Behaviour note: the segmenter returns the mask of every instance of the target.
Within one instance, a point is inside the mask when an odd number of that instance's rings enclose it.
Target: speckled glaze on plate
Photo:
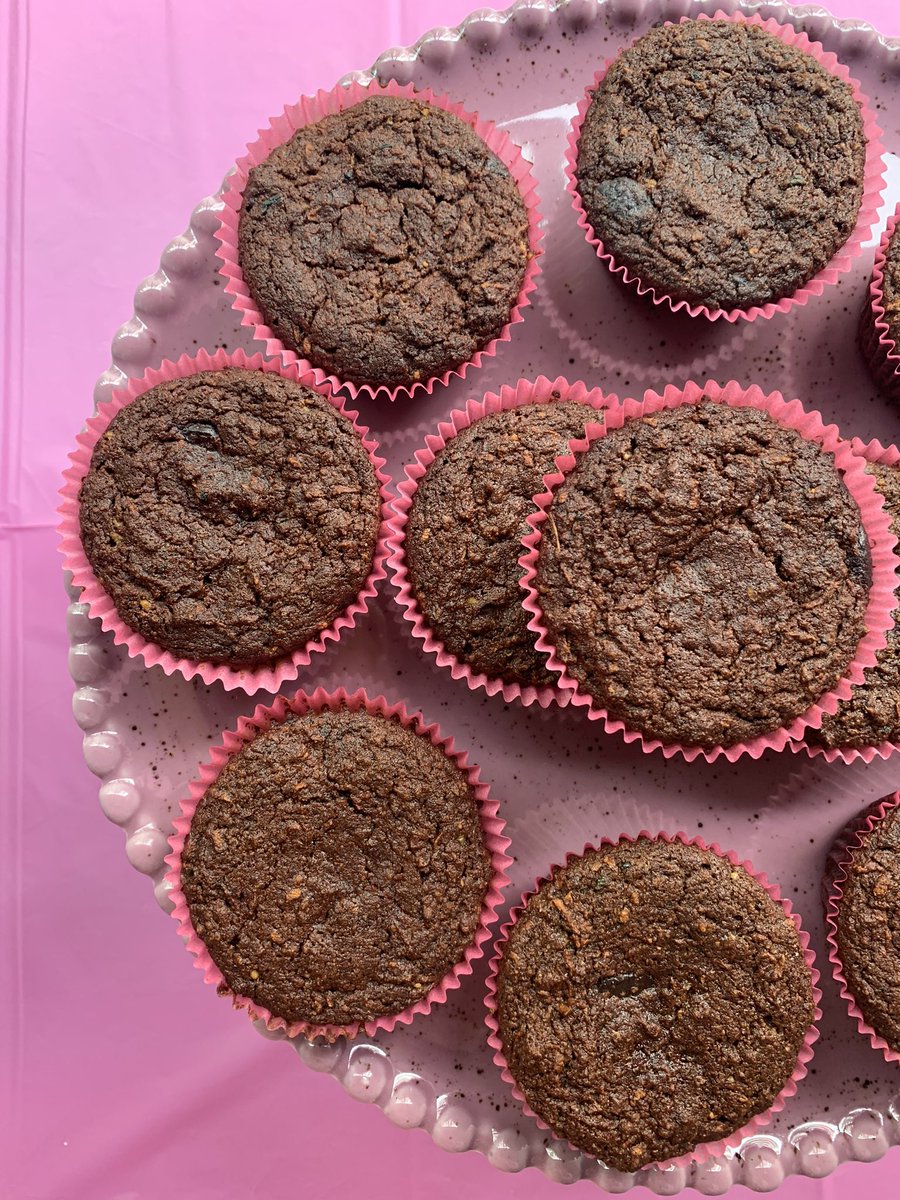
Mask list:
[[[534,161],[546,227],[543,271],[531,306],[511,341],[465,379],[391,406],[361,399],[360,418],[379,440],[394,479],[434,424],[467,401],[523,377],[563,375],[623,396],[720,372],[801,399],[851,436],[896,441],[896,411],[876,393],[857,351],[856,332],[877,238],[837,285],[794,312],[734,329],[660,312],[619,286],[584,239],[563,184],[566,130],[585,86],[601,62],[656,21],[736,6],[685,0],[524,0],[503,14],[480,9],[458,28],[433,30],[412,47],[387,51],[372,68],[351,78],[409,81],[447,93],[506,129]],[[440,724],[480,765],[513,838],[510,897],[516,897],[567,851],[606,835],[675,826],[726,846],[770,875],[802,915],[822,968],[827,961],[819,898],[820,874],[833,837],[855,811],[900,786],[900,760],[832,764],[769,753],[756,763],[689,763],[652,758],[591,726],[575,711],[508,706],[437,671],[404,634],[384,587],[363,622],[304,672],[294,686],[383,690]],[[738,1184],[768,1192],[790,1173],[825,1177],[844,1160],[876,1160],[900,1139],[900,1075],[859,1036],[826,969],[823,973],[823,1021],[813,1070],[773,1123],[718,1159],[621,1176],[543,1133],[518,1111],[491,1060],[482,1020],[484,961],[441,1010],[388,1034],[325,1046],[292,1044],[307,1067],[332,1074],[354,1098],[377,1104],[398,1126],[424,1129],[448,1151],[477,1150],[504,1172],[535,1166],[560,1183],[585,1178],[616,1193],[640,1183],[665,1196],[690,1186],[715,1196]],[[128,860],[151,880],[160,905],[167,907],[164,860],[174,812],[210,742],[259,701],[141,667],[90,620],[76,598],[69,607],[70,669],[76,685],[73,706],[89,768],[99,777],[102,812],[123,829]],[[160,270],[137,288],[134,314],[113,339],[113,365],[98,381],[96,399],[103,402],[128,377],[198,346],[251,349],[251,331],[240,326],[221,285],[215,252],[220,199],[201,202],[187,231],[164,250]],[[846,63],[880,112],[900,104],[900,41],[884,39],[863,22],[837,22],[821,9],[750,4],[744,9],[796,24]],[[900,198],[900,132],[886,121],[888,180],[881,226]]]

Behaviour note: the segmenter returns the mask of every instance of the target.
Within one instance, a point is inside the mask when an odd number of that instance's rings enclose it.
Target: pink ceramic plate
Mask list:
[[[360,418],[379,439],[395,479],[433,425],[467,400],[523,376],[562,375],[624,396],[692,377],[734,377],[800,398],[850,435],[896,441],[897,413],[874,393],[855,346],[857,320],[874,254],[874,240],[840,283],[791,313],[734,328],[659,311],[620,287],[583,237],[564,186],[565,135],[579,98],[599,64],[655,21],[723,7],[722,0],[693,4],[688,0],[523,0],[504,14],[480,10],[459,28],[431,31],[416,46],[383,54],[373,73],[445,91],[506,129],[534,160],[546,226],[545,257],[533,305],[496,357],[445,388],[389,406],[360,401]],[[526,709],[476,692],[439,671],[407,636],[385,588],[358,627],[301,674],[299,686],[364,688],[406,701],[468,749],[500,803],[516,856],[508,895],[514,899],[567,850],[641,827],[683,829],[733,850],[769,874],[802,915],[822,967],[827,965],[817,877],[835,833],[857,809],[900,786],[900,759],[843,765],[767,753],[759,762],[692,764],[648,756],[588,723],[578,711]],[[825,970],[822,1033],[810,1074],[771,1125],[722,1158],[665,1171],[619,1176],[552,1139],[521,1114],[492,1063],[483,1022],[484,961],[440,1011],[376,1038],[319,1047],[303,1043],[271,1049],[334,1075],[352,1096],[380,1105],[391,1120],[407,1128],[424,1127],[445,1150],[478,1149],[503,1171],[535,1166],[561,1182],[586,1177],[615,1192],[640,1182],[665,1195],[691,1185],[711,1196],[739,1183],[767,1192],[791,1172],[823,1177],[845,1159],[873,1160],[900,1139],[900,1075],[857,1032]],[[85,758],[100,780],[101,809],[123,829],[128,860],[151,879],[165,907],[164,859],[173,814],[211,740],[259,701],[144,668],[87,618],[76,601],[69,611],[75,718],[83,729]],[[163,252],[161,270],[137,288],[134,316],[113,339],[113,366],[99,381],[95,399],[104,401],[125,377],[199,346],[253,347],[217,276],[214,236],[221,201],[211,197],[196,208],[189,230]],[[900,110],[900,41],[886,40],[862,22],[836,22],[821,9],[747,5],[782,22],[791,20],[845,61],[880,112]],[[885,120],[888,173],[886,209],[900,198],[897,121]]]

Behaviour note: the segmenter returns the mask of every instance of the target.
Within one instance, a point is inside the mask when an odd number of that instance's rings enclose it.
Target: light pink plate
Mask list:
[[[666,1196],[690,1185],[711,1196],[739,1183],[766,1192],[792,1172],[824,1177],[845,1159],[874,1160],[900,1139],[900,1074],[858,1034],[829,975],[817,878],[832,837],[856,810],[900,785],[900,757],[847,766],[787,753],[734,764],[670,761],[605,735],[577,711],[528,709],[471,691],[419,652],[384,586],[369,613],[341,644],[301,673],[300,686],[363,687],[420,708],[480,764],[514,839],[511,897],[518,897],[549,865],[586,842],[644,828],[701,834],[766,871],[801,913],[823,968],[823,1034],[806,1080],[770,1126],[721,1159],[664,1172],[653,1169],[623,1177],[557,1143],[520,1112],[493,1064],[482,1015],[485,961],[441,1010],[377,1038],[319,1048],[300,1041],[271,1051],[297,1054],[309,1068],[331,1073],[353,1097],[379,1105],[391,1120],[406,1128],[422,1127],[447,1151],[480,1150],[502,1171],[534,1166],[563,1183],[585,1177],[614,1192],[639,1182]],[[379,78],[412,81],[449,94],[506,129],[534,160],[546,226],[545,257],[533,305],[496,356],[445,388],[388,406],[360,400],[361,419],[380,440],[394,479],[436,422],[468,399],[526,376],[561,374],[624,396],[694,377],[736,378],[801,398],[850,435],[894,442],[900,434],[900,414],[876,395],[856,350],[856,324],[874,254],[874,240],[836,286],[786,315],[732,326],[660,311],[619,286],[582,236],[564,184],[566,131],[584,87],[601,62],[657,20],[714,10],[723,4],[656,0],[523,0],[505,14],[479,10],[457,29],[434,30],[409,49],[388,51],[372,68]],[[84,758],[100,780],[100,807],[124,832],[128,860],[152,881],[159,904],[167,904],[163,863],[173,813],[211,739],[259,701],[145,668],[88,620],[76,600],[68,610],[74,717],[84,731]],[[148,366],[203,346],[252,347],[252,335],[229,306],[215,258],[218,198],[201,201],[187,231],[164,250],[160,270],[137,288],[134,315],[113,340],[113,365],[97,382],[96,401]],[[900,112],[900,41],[884,39],[863,22],[837,22],[820,9],[767,4],[745,6],[800,27],[847,63],[882,116]],[[888,160],[887,211],[900,199],[898,121],[884,119]]]

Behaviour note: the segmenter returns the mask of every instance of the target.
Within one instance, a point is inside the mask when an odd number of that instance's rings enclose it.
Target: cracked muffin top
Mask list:
[[[288,348],[343,380],[392,387],[426,380],[462,364],[503,330],[519,292],[530,253],[525,203],[508,169],[466,122],[452,114],[423,102],[377,94],[352,107],[302,128],[249,172],[239,222],[239,259],[245,281],[265,320]]]
[[[418,484],[410,510],[405,542],[411,588],[426,620],[447,651],[489,677],[534,687],[555,687],[559,677],[547,669],[544,654],[535,650],[535,635],[527,629],[529,615],[522,606],[520,554],[522,537],[528,532],[527,517],[534,509],[533,496],[542,490],[542,475],[553,470],[556,456],[566,453],[569,441],[583,435],[585,422],[602,419],[602,414],[583,404],[556,399],[548,403],[531,403],[484,416],[448,440]]]
[[[847,985],[866,1023],[896,1051],[900,1051],[900,810],[893,809],[875,823],[858,848],[852,850],[836,918],[836,939]]]
[[[97,443],[80,494],[81,539],[90,565],[125,623],[161,648],[191,660],[246,666],[272,660],[300,648],[330,625],[358,595],[371,571],[380,521],[379,484],[366,450],[351,424],[322,395],[270,372],[226,369],[170,380],[149,389],[119,411]]]
[[[862,639],[871,578],[869,546],[859,510],[827,451],[754,407],[734,407],[706,399],[626,421],[622,427],[596,439],[555,492],[542,533],[535,584],[550,640],[571,676],[612,718],[652,739],[708,748],[733,745],[774,730],[803,714],[844,676]]]
[[[437,746],[394,718],[341,708],[288,717],[265,731],[229,760],[199,802],[182,856],[182,885],[193,925],[232,991],[291,1023],[346,1025],[401,1012],[422,998],[461,960],[476,933],[492,871],[477,802],[466,773]]]
[[[848,84],[828,72],[813,56],[755,25],[713,20],[694,20],[654,28],[622,53],[596,88],[579,137],[577,169],[578,187],[591,225],[607,250],[649,285],[673,298],[720,309],[747,308],[790,296],[827,264],[853,231],[863,194],[866,142],[861,111]]]
[[[804,740],[828,748],[862,748],[887,742],[900,743],[900,619],[900,613],[894,611],[895,626],[887,633],[887,646],[877,653],[877,664],[866,671],[863,682],[853,688],[850,699],[840,703],[835,715],[826,715],[820,728],[804,732]],[[892,532],[900,539],[900,466],[868,464],[866,470],[875,477],[877,489],[885,497],[885,505],[892,517]]]
[[[697,1145],[727,1137],[770,1106],[791,1077],[814,1012],[812,980],[796,927],[782,907],[741,867],[701,847],[644,838],[591,850],[567,863],[530,898],[510,931],[498,972],[495,1008],[504,1054],[520,1092],[554,1133],[625,1173],[693,1151]]]

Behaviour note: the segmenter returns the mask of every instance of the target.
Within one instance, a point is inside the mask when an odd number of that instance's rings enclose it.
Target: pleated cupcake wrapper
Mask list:
[[[838,836],[831,850],[826,870],[825,885],[829,890],[825,906],[826,934],[833,977],[839,986],[841,995],[847,1003],[849,1015],[856,1023],[861,1034],[868,1038],[874,1049],[881,1051],[887,1062],[900,1062],[900,1053],[890,1048],[886,1041],[867,1023],[850,988],[844,969],[838,941],[838,921],[839,911],[854,854],[863,847],[871,834],[881,820],[900,805],[900,790],[875,803],[848,823]]]
[[[586,843],[581,851],[568,853],[563,864],[553,864],[545,876],[536,880],[533,890],[523,894],[517,906],[511,910],[494,944],[495,953],[490,962],[485,996],[486,1014],[485,1020],[489,1030],[488,1042],[494,1052],[493,1059],[524,1113],[535,1121],[539,1127],[558,1137],[529,1104],[524,1094],[517,1085],[506,1058],[496,1012],[497,978],[505,946],[512,930],[528,901],[565,866],[591,852],[625,842],[633,844],[640,840],[661,841],[667,844],[680,843],[713,853],[747,872],[782,908],[796,928],[805,961],[810,971],[812,996],[814,1007],[813,1020],[804,1038],[792,1074],[769,1108],[759,1114],[726,1138],[699,1145],[690,1153],[657,1163],[642,1165],[658,1168],[675,1168],[706,1161],[734,1147],[766,1125],[796,1092],[800,1081],[806,1076],[814,1045],[819,1036],[817,1024],[822,1015],[819,1005],[822,993],[818,986],[819,976],[809,938],[790,902],[764,874],[756,871],[750,862],[742,860],[732,851],[724,851],[715,843],[706,843],[701,837],[690,837],[684,832],[654,834],[643,829],[635,836],[622,834],[618,839],[604,838],[597,843]],[[573,1151],[591,1156],[573,1143],[567,1142]]]
[[[865,668],[875,665],[877,652],[886,646],[886,632],[891,629],[899,560],[893,551],[896,540],[890,530],[890,517],[862,460],[840,436],[836,425],[825,426],[820,413],[805,410],[799,400],[786,401],[778,391],[767,395],[757,386],[745,387],[733,380],[723,386],[711,380],[704,385],[691,381],[681,389],[670,385],[662,395],[647,390],[643,402],[629,399],[606,411],[604,424],[588,425],[584,440],[570,442],[570,454],[556,458],[556,471],[544,476],[545,491],[534,498],[537,511],[527,520],[532,530],[523,540],[524,553],[519,561],[523,569],[524,606],[532,616],[528,626],[537,636],[536,648],[549,653],[548,667],[560,673],[560,686],[572,691],[572,705],[586,707],[590,719],[601,720],[607,733],[622,733],[626,742],[639,742],[645,753],[660,749],[666,758],[679,754],[689,761],[701,756],[711,763],[721,756],[732,762],[745,755],[757,759],[768,749],[783,750],[791,740],[801,740],[805,729],[819,727],[825,713],[834,713],[840,700],[848,699],[852,685],[862,681]],[[831,454],[846,486],[858,506],[871,549],[873,579],[864,620],[866,630],[852,662],[839,683],[788,725],[744,742],[709,749],[651,738],[608,715],[569,673],[564,662],[558,656],[545,623],[535,583],[542,533],[555,492],[593,442],[627,421],[686,404],[698,403],[702,398],[734,407],[754,407]]]
[[[862,198],[854,230],[828,263],[807,282],[790,295],[762,305],[724,310],[675,298],[646,281],[624,264],[618,263],[612,251],[607,249],[591,224],[578,188],[577,175],[578,142],[583,124],[594,93],[613,64],[628,47],[624,47],[600,69],[580,101],[570,130],[565,161],[566,189],[571,194],[579,225],[598,256],[623,283],[636,287],[639,294],[648,296],[655,305],[666,305],[674,312],[684,310],[689,316],[731,322],[771,317],[777,312],[785,312],[819,294],[849,269],[875,225],[885,178],[882,137],[874,112],[860,86],[836,56],[791,26],[780,24],[773,19],[764,20],[756,14],[728,13],[719,10],[711,17],[704,13],[698,15],[697,20],[726,20],[736,23],[757,25],[784,42],[808,53],[832,75],[848,84],[860,109],[866,141],[866,152]],[[682,16],[681,23],[693,19]]]
[[[900,352],[888,325],[884,303],[884,272],[888,246],[900,222],[900,205],[888,222],[879,244],[860,322],[860,345],[874,379],[883,392],[892,399],[900,401]]]
[[[474,962],[481,959],[501,902],[503,890],[509,881],[506,871],[512,860],[506,852],[510,844],[495,800],[491,799],[488,785],[480,780],[480,768],[469,764],[467,752],[457,750],[453,738],[444,738],[437,724],[427,724],[420,713],[409,713],[401,702],[389,703],[382,695],[370,699],[362,688],[351,694],[342,688],[330,693],[321,687],[309,695],[301,691],[290,697],[278,696],[272,705],[258,705],[252,716],[239,718],[236,729],[225,732],[191,784],[187,798],[181,801],[181,815],[174,822],[175,833],[168,839],[172,850],[165,860],[170,868],[165,879],[171,886],[172,913],[189,952],[195,956],[194,967],[204,972],[204,981],[232,1000],[233,1007],[246,1010],[252,1019],[262,1021],[269,1032],[280,1032],[289,1037],[321,1038],[331,1042],[341,1036],[353,1039],[362,1029],[370,1036],[408,1024],[419,1014],[426,1014],[447,999],[447,994],[460,986],[461,980],[472,973]],[[363,711],[394,720],[437,746],[465,774],[477,802],[485,844],[491,856],[492,874],[474,937],[461,960],[420,1000],[398,1013],[346,1025],[288,1022],[245,996],[235,994],[194,929],[181,883],[181,860],[193,817],[204,795],[230,759],[269,728],[284,721],[289,714],[340,710]]]
[[[194,358],[184,355],[175,362],[165,359],[158,368],[148,369],[141,378],[132,379],[97,409],[77,438],[77,448],[69,456],[72,464],[64,473],[63,502],[59,509],[60,551],[75,586],[82,588],[81,601],[88,605],[90,617],[99,618],[103,629],[113,634],[115,645],[123,645],[131,658],[140,658],[147,667],[159,666],[167,676],[177,672],[188,680],[198,676],[207,685],[218,682],[227,690],[241,689],[251,694],[260,690],[275,692],[283,682],[297,679],[300,669],[310,663],[313,654],[324,651],[330,642],[337,642],[345,630],[354,628],[358,617],[365,613],[385,574],[387,523],[390,499],[389,482],[377,442],[368,436],[368,430],[357,423],[357,413],[347,410],[342,399],[317,383],[296,364],[283,364],[258,352],[249,357],[241,349],[231,353],[221,350],[212,355],[202,349]],[[135,398],[164,381],[232,367],[273,373],[318,391],[349,422],[364,447],[380,485],[381,519],[371,570],[360,593],[330,625],[290,654],[257,666],[238,669],[225,664],[191,660],[175,655],[149,640],[122,621],[111,598],[94,573],[83,548],[80,529],[80,488],[90,466],[93,450],[115,415]]]
[[[569,694],[553,686],[537,687],[487,676],[445,649],[423,613],[411,585],[406,550],[406,532],[410,512],[419,483],[437,456],[452,438],[485,416],[519,407],[524,404],[558,402],[550,398],[557,392],[560,401],[578,402],[597,412],[618,401],[615,396],[605,396],[598,388],[590,389],[582,382],[570,383],[561,376],[552,381],[541,375],[535,381],[519,380],[515,386],[504,386],[498,394],[488,393],[479,401],[469,399],[464,410],[455,410],[425,440],[425,444],[406,468],[405,479],[399,484],[388,526],[389,565],[397,601],[413,637],[420,642],[424,651],[434,656],[437,666],[449,669],[454,679],[463,679],[471,690],[483,689],[491,696],[500,694],[505,702],[519,701],[525,706],[536,704],[543,708],[555,704],[567,705]],[[585,411],[586,424],[592,414]]]
[[[877,758],[886,759],[892,755],[900,752],[900,744],[886,741],[876,745],[858,748],[827,748],[802,741],[791,742],[791,749],[795,752],[806,752],[811,758],[822,757],[828,763],[839,761],[848,764],[860,760],[868,764]],[[870,463],[877,465],[896,466],[900,465],[900,449],[896,446],[885,446],[875,438],[867,444],[857,437],[850,442],[852,451]],[[900,593],[895,593],[895,604]]]
[[[445,95],[436,95],[431,90],[389,81],[386,85],[353,83],[304,97],[271,120],[226,180],[221,225],[215,235],[221,244],[216,253],[222,264],[220,271],[227,281],[225,291],[233,297],[233,308],[241,313],[241,324],[253,327],[254,337],[265,342],[267,353],[298,364],[301,370],[311,372],[316,381],[344,391],[354,400],[360,395],[384,396],[392,401],[419,391],[430,394],[437,383],[446,384],[454,377],[464,378],[470,366],[479,367],[484,358],[494,356],[501,344],[511,339],[511,327],[521,322],[540,271],[541,235],[536,183],[531,166],[516,143],[491,122],[469,112]],[[376,94],[402,97],[445,110],[466,122],[506,166],[516,183],[526,209],[530,255],[517,298],[500,333],[473,354],[469,360],[440,375],[391,388],[384,385],[343,380],[312,363],[284,345],[269,326],[249,291],[239,264],[238,234],[243,194],[251,168],[263,162],[274,149],[290,140],[297,130],[353,106]]]
[[[820,881],[822,907],[827,911],[836,880],[842,874],[844,865],[848,863],[853,850],[857,848],[868,832],[870,818],[879,819],[885,798],[883,797],[872,802],[849,819],[837,834],[828,849],[825,865]]]

